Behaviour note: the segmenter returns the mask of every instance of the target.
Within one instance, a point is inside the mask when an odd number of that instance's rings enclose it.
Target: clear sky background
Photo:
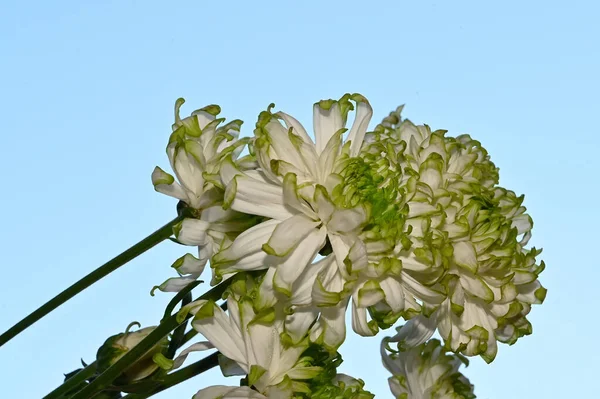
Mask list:
[[[599,3],[592,1],[321,1],[25,1],[3,0],[0,5],[0,169],[3,176],[0,199],[0,330],[5,330],[53,295],[175,216],[175,200],[154,192],[149,177],[155,165],[169,167],[164,149],[170,132],[175,98],[186,97],[183,114],[211,103],[221,104],[224,117],[245,119],[244,134],[250,135],[258,113],[272,102],[312,127],[311,104],[322,98],[337,98],[346,92],[360,92],[372,102],[376,122],[398,105],[406,103],[405,116],[416,122],[448,130],[450,135],[468,133],[483,143],[500,169],[502,185],[526,196],[525,203],[535,222],[533,245],[543,248],[547,268],[540,278],[549,291],[545,304],[531,311],[534,334],[511,346],[501,345],[497,359],[490,366],[475,358],[465,373],[475,385],[479,399],[592,398],[597,390],[598,367],[596,339],[599,323],[598,199],[599,153],[597,118],[600,107]],[[158,322],[170,295],[149,296],[150,288],[173,275],[170,265],[185,249],[166,242],[94,286],[0,349],[1,398],[39,398],[62,382],[62,374],[78,367],[80,357],[91,363],[99,344],[137,319],[144,327]],[[378,353],[379,338],[365,339],[350,334],[342,350],[346,362],[341,370],[366,380],[367,387],[380,398],[391,397]],[[216,369],[155,397],[163,399],[188,398],[202,387],[223,382]]]

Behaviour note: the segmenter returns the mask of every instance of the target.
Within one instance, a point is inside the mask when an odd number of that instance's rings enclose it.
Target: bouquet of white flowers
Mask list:
[[[336,372],[342,360],[338,350],[346,338],[346,313],[350,305],[352,331],[369,337],[398,324],[396,336],[382,339],[381,352],[383,364],[392,374],[388,381],[394,397],[407,399],[474,398],[473,387],[457,369],[471,356],[479,355],[488,363],[495,359],[499,342],[511,344],[533,331],[527,317],[532,305],[542,303],[547,292],[537,279],[545,264],[536,260],[541,251],[527,246],[533,224],[523,205],[523,197],[499,186],[498,170],[481,144],[467,135],[453,136],[401,118],[401,106],[370,131],[372,108],[361,94],[346,94],[338,100],[322,100],[313,105],[313,133],[285,112],[273,112],[273,103],[258,116],[253,137],[240,137],[241,120],[224,123],[219,105],[206,106],[181,119],[182,98],[176,102],[174,127],[166,149],[173,175],[157,166],[151,176],[155,190],[179,200],[177,218],[66,290],[1,336],[0,345],[83,289],[166,238],[197,249],[178,258],[172,266],[178,274],[152,289],[176,293],[159,325],[111,336],[99,350],[96,361],[73,373],[46,398],[121,398],[145,398],[218,365],[225,376],[242,376],[239,384],[202,388],[195,399],[240,398],[372,398],[363,381]],[[217,350],[205,359],[182,368],[188,354],[192,351]],[[194,301],[191,295],[208,272],[212,288]],[[205,339],[191,343],[198,334]],[[431,339],[437,331],[441,339]]]

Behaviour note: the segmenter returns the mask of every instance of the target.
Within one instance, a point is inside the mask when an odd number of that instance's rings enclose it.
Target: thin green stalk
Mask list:
[[[162,320],[160,324],[147,336],[116,362],[96,378],[89,384],[74,395],[70,399],[89,399],[106,388],[129,367],[147,353],[152,347],[180,325],[189,319],[192,315],[187,315],[185,319],[180,322],[177,319],[177,314]],[[218,300],[231,282],[227,280],[216,286],[197,299],[207,299]]]
[[[59,306],[93,284],[131,260],[168,238],[172,235],[173,226],[184,218],[182,215],[174,219],[150,235],[98,268],[63,291],[20,321],[0,336],[0,347]]]
[[[62,397],[66,393],[72,390],[78,385],[93,376],[96,371],[96,362],[93,362],[80,371],[72,377],[67,380],[61,385],[44,397],[43,399],[56,399]]]
[[[163,318],[164,319],[168,318],[172,313],[175,308],[179,302],[183,301],[193,289],[204,281],[198,280],[190,283],[177,293],[173,298],[168,304],[165,310]]]
[[[167,350],[166,357],[169,359],[173,359],[175,355],[177,350],[181,347],[187,324],[187,320],[181,324],[181,325],[177,327],[173,333]],[[187,293],[183,298],[181,302],[181,308],[182,308],[191,302],[192,296],[191,292],[187,292]]]
[[[218,365],[218,358],[219,352],[216,352],[180,370],[170,374],[165,377],[156,388],[151,389],[149,392],[141,394],[135,393],[126,395],[123,399],[145,399],[150,397],[169,388],[198,375]]]

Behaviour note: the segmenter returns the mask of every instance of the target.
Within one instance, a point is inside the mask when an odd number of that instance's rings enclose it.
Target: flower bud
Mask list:
[[[99,349],[96,356],[97,365],[99,374],[103,372],[114,364],[154,330],[157,326],[146,327],[130,333],[129,329],[136,323],[139,327],[139,323],[135,322],[129,325],[125,332],[109,337]],[[114,381],[118,384],[128,384],[145,378],[155,372],[159,367],[152,359],[155,354],[164,352],[167,348],[169,343],[166,336],[160,341],[138,360],[124,371],[120,377]]]

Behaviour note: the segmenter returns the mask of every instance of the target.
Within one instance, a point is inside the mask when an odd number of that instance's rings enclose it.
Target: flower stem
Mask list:
[[[66,289],[24,318],[0,336],[0,347],[30,326],[61,305],[82,291],[131,260],[168,238],[172,235],[172,230],[174,225],[183,219],[183,216],[179,216],[136,244],[98,268]]]
[[[61,385],[44,397],[43,399],[54,399],[62,397],[66,393],[70,391],[78,385],[93,376],[96,371],[96,362],[93,362],[80,371],[72,377],[68,379]]]
[[[190,313],[180,323],[177,319],[177,313],[163,320],[160,324],[147,336],[116,362],[86,386],[69,399],[87,399],[91,398],[97,393],[103,390],[107,387],[129,367],[142,357],[153,347],[168,334],[191,317]],[[207,299],[218,300],[231,282],[227,280],[222,283],[214,287],[197,299]]]
[[[216,352],[180,370],[170,374],[165,377],[158,386],[145,393],[141,394],[136,393],[127,395],[122,399],[145,399],[182,382],[186,380],[194,377],[218,365],[218,358],[219,352]]]
[[[175,355],[177,350],[181,347],[187,325],[187,321],[185,321],[177,327],[173,333],[167,350],[166,357],[169,359],[173,359]],[[187,294],[183,298],[181,302],[181,308],[191,302],[192,296],[191,292],[187,292]]]

